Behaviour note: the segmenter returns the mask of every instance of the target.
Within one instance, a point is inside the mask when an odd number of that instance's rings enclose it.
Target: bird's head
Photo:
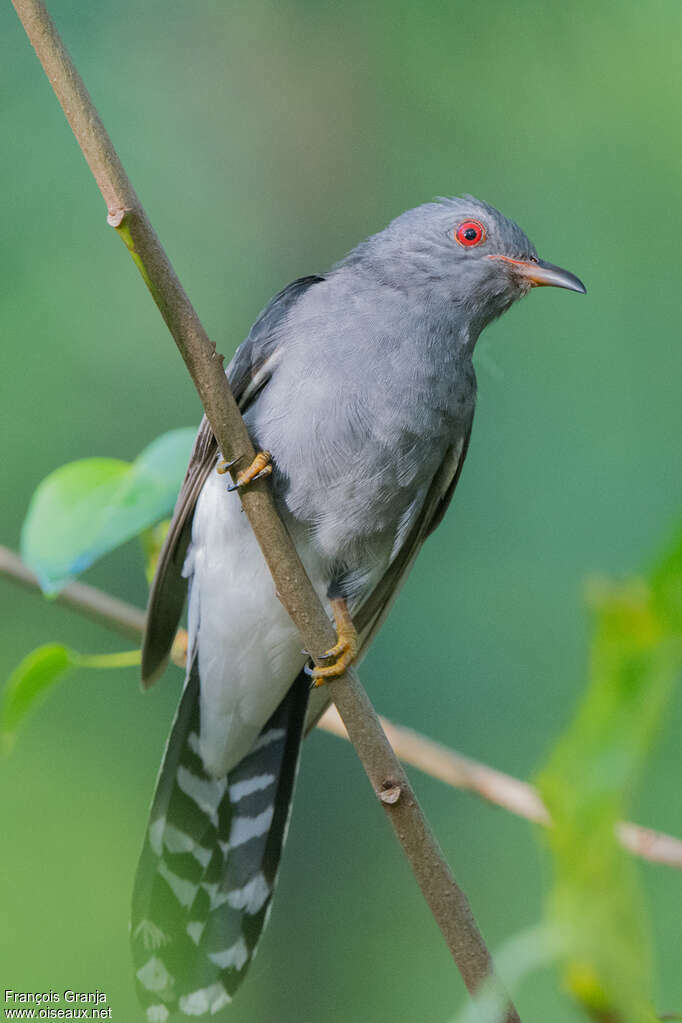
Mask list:
[[[535,248],[521,229],[492,206],[469,195],[425,204],[401,214],[383,231],[364,242],[347,259],[362,262],[382,278],[384,282],[422,297],[434,311],[438,306],[440,317],[450,315],[472,333],[474,339],[486,325],[535,287],[552,286],[585,293],[585,287],[575,275],[539,258]]]

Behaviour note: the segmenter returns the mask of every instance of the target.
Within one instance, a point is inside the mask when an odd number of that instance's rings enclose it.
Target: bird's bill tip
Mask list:
[[[513,265],[516,274],[528,281],[533,287],[552,286],[570,290],[578,293],[585,294],[587,289],[581,280],[574,274],[562,268],[543,260],[536,260],[528,261],[515,259],[501,255],[495,257]]]

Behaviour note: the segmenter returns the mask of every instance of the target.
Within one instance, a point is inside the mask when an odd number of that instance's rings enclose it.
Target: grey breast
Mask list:
[[[463,439],[469,429],[475,402],[475,378],[469,355],[465,354],[450,326],[430,318],[429,311],[413,296],[364,278],[355,269],[341,268],[302,295],[283,320],[269,382],[245,417],[258,445],[272,451],[275,461],[274,487],[281,506],[293,521],[306,529],[323,559],[358,568],[368,561],[385,565],[418,513],[430,483],[448,448]]]

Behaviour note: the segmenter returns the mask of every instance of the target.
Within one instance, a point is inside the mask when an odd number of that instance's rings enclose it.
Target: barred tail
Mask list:
[[[149,1023],[165,1023],[177,1014],[178,1019],[216,1014],[228,1003],[245,974],[266,921],[287,826],[308,697],[308,681],[301,673],[261,732],[250,752],[224,779],[207,776],[198,753],[199,719],[197,666],[193,666],[178,709],[156,789],[148,831],[137,872],[133,898],[131,941],[138,993]]]

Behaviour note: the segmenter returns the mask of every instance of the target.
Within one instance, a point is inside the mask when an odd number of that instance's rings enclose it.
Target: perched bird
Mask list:
[[[238,474],[237,486],[269,473],[276,502],[314,585],[336,623],[339,640],[322,667],[308,669],[314,683],[312,694],[299,635],[281,604],[238,498],[225,484],[224,465],[207,421],[202,422],[152,587],[141,671],[149,686],[163,670],[187,594],[189,643],[186,682],[164,757],[135,886],[131,935],[138,991],[150,1023],[220,1013],[244,977],[267,917],[287,826],[302,735],[328,702],[322,683],[364,652],[384,619],[424,540],[440,523],[462,471],[477,397],[472,351],[483,328],[536,286],[549,285],[585,293],[576,276],[541,260],[521,228],[486,203],[466,196],[426,204],[400,215],[386,229],[362,242],[327,273],[298,279],[271,299],[226,371],[259,455]]]

